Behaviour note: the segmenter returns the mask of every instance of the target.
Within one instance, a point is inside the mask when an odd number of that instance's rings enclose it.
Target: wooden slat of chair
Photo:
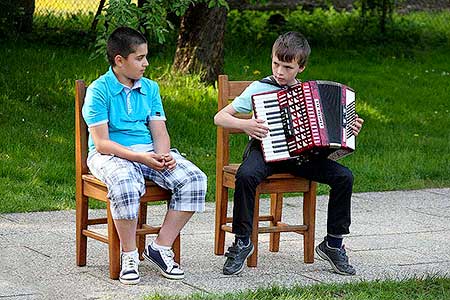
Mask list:
[[[88,237],[108,244],[109,248],[109,264],[110,278],[114,279],[118,279],[120,271],[120,241],[111,215],[109,199],[107,197],[107,188],[104,183],[89,173],[88,167],[86,162],[88,149],[88,134],[87,127],[82,117],[81,111],[84,101],[86,86],[83,80],[77,80],[75,87],[75,153],[76,175],[76,262],[78,266],[86,266],[87,242]],[[148,234],[156,234],[160,231],[160,226],[151,226],[147,225],[147,202],[166,201],[170,200],[171,196],[170,192],[158,186],[154,183],[150,181],[146,181],[146,193],[141,197],[136,237],[138,250],[141,258],[145,247],[145,236]],[[107,210],[107,214],[106,218],[95,218],[89,219],[88,214],[88,203],[89,199],[94,199],[106,203]],[[180,234],[174,242],[173,248],[175,256],[175,261],[180,262]],[[89,229],[89,225],[97,225],[99,224],[107,224],[107,235],[102,234],[93,230]]]
[[[258,233],[270,233],[269,251],[279,252],[280,232],[295,232],[303,235],[304,245],[304,263],[310,263],[314,262],[314,241],[316,198],[316,183],[306,179],[284,173],[271,175],[259,185],[255,197],[255,201],[252,239],[255,249],[254,253],[248,258],[247,265],[251,267],[257,267],[258,243]],[[228,129],[218,126],[217,130],[216,157],[216,212],[215,235],[215,255],[224,255],[225,232],[232,232],[232,226],[227,224],[232,222],[232,217],[227,217],[228,195],[228,190],[235,187],[235,176],[239,167],[239,163],[230,163],[230,135],[244,133],[237,129]],[[303,224],[291,225],[282,222],[283,194],[290,192],[303,192]],[[218,82],[218,111],[226,106],[236,97],[241,94],[252,81],[229,81],[227,75],[220,75]],[[269,215],[260,215],[259,208],[259,199],[261,194],[270,194],[270,210]],[[270,226],[264,227],[258,226],[261,221],[268,221]],[[252,116],[237,114],[238,118],[248,118]]]

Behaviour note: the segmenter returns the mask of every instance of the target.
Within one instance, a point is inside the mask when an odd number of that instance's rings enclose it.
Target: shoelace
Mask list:
[[[348,260],[348,256],[346,255],[346,251],[344,246],[343,245],[341,249],[339,249],[338,253],[339,255],[342,259],[342,264],[347,267],[348,265],[349,267]]]
[[[165,250],[160,250],[161,255],[165,263],[170,269],[179,267],[177,263],[174,260],[174,254],[172,250],[173,249],[163,249]]]
[[[226,253],[225,254],[226,257],[235,258],[238,252],[238,246],[234,241],[232,245],[232,246],[228,248],[228,252]]]
[[[121,258],[123,259],[122,264],[122,268],[124,271],[127,270],[135,270],[136,268],[136,263],[134,257],[130,255],[125,255]]]

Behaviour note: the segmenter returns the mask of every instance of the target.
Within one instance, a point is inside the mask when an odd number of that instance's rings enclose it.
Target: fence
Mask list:
[[[77,0],[79,1],[71,0],[35,0],[35,14],[45,15],[50,14],[64,15],[78,13],[95,13],[97,10],[101,2],[100,0]],[[133,3],[137,3],[137,0],[134,0]],[[105,4],[107,4],[107,0]]]

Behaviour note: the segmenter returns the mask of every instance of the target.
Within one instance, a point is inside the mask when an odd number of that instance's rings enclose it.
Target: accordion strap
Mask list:
[[[273,76],[268,77],[264,78],[261,80],[259,80],[259,82],[275,86],[281,89],[281,88],[285,88],[284,87],[278,84],[276,80],[275,80]]]
[[[259,82],[275,86],[281,89],[286,89],[290,86],[283,85],[285,86],[283,86],[279,84],[278,83],[273,76],[269,76],[269,77],[264,78],[260,80],[259,81]],[[298,79],[297,82],[299,82]]]

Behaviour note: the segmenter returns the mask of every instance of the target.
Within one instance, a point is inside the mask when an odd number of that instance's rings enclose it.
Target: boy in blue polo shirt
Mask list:
[[[111,34],[107,42],[107,54],[110,65],[108,72],[97,79],[88,87],[82,112],[89,129],[89,152],[87,163],[92,173],[107,185],[112,215],[121,243],[121,270],[119,280],[126,284],[137,284],[140,280],[138,268],[139,260],[136,244],[136,231],[140,196],[145,193],[145,179],[150,179],[160,186],[172,192],[172,198],[159,234],[155,240],[146,247],[144,257],[159,269],[163,276],[172,279],[184,279],[184,272],[174,260],[172,245],[181,230],[195,212],[204,212],[207,177],[200,169],[180,155],[175,149],[170,149],[170,140],[165,123],[165,116],[157,83],[142,76],[148,64],[147,57],[147,41],[141,33],[131,28],[120,27]]]

